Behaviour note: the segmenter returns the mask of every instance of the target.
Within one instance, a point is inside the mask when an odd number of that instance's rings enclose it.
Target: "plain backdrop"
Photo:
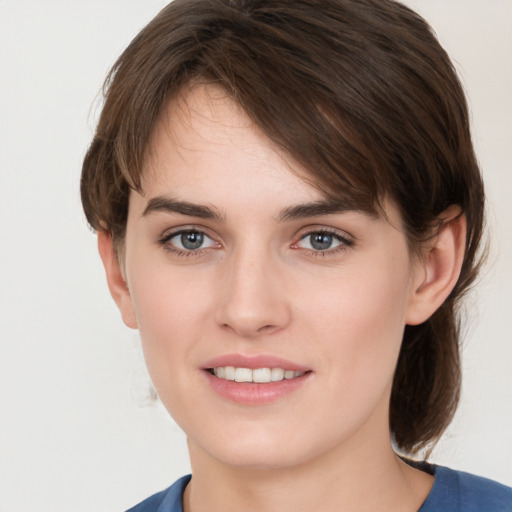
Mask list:
[[[189,470],[184,435],[152,397],[141,355],[137,332],[125,328],[107,290],[93,235],[88,229],[81,212],[78,192],[81,162],[97,120],[98,93],[107,70],[128,42],[165,5],[165,0],[0,0],[0,512],[62,512],[121,511],[165,486]],[[512,342],[511,337],[512,301],[512,4],[511,0],[416,0],[406,2],[429,20],[454,61],[469,95],[476,147],[488,190],[490,227],[493,243],[489,265],[477,291],[471,296],[464,350],[465,381],[459,414],[432,456],[434,461],[512,484]]]

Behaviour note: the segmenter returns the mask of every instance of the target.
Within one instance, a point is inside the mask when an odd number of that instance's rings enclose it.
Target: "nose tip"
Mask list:
[[[228,321],[221,324],[224,329],[234,332],[245,338],[253,338],[266,333],[268,335],[280,330],[281,327],[277,323],[273,324],[264,324],[264,321],[256,317],[249,317],[245,315],[235,313],[230,315],[230,319]]]

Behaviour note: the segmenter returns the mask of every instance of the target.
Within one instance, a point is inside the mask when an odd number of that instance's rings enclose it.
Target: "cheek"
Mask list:
[[[160,395],[165,394],[163,387],[167,383],[180,378],[180,373],[191,366],[194,347],[198,344],[202,334],[209,326],[212,297],[204,279],[198,274],[194,279],[185,272],[171,271],[168,266],[142,265],[138,268],[133,266],[131,276],[133,284],[130,289],[147,366],[155,387]]]
[[[400,265],[393,261],[383,260],[372,266],[366,265],[362,268],[349,269],[345,272],[340,272],[338,277],[331,275],[320,287],[318,282],[309,289],[315,290],[314,296],[307,294],[302,295],[302,306],[300,316],[309,319],[309,331],[332,355],[331,363],[341,365],[341,371],[347,380],[381,375],[384,379],[392,377],[401,344],[405,322],[405,315],[410,292],[410,280],[409,266],[407,260]]]
[[[163,261],[151,264],[144,264],[144,258],[139,258],[142,263],[138,266],[133,265],[130,277],[130,290],[137,320],[141,333],[157,331],[174,333],[176,338],[180,338],[182,331],[186,331],[198,324],[198,320],[211,300],[211,292],[208,288],[207,276],[202,276],[200,271],[191,272],[189,268],[182,271],[179,267],[174,268]]]

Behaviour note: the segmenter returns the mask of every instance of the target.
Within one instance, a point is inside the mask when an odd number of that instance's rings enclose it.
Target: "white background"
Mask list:
[[[122,511],[189,471],[184,436],[159,404],[152,404],[136,332],[125,328],[109,296],[95,245],[95,237],[88,231],[80,207],[78,188],[81,160],[91,138],[97,114],[94,102],[109,66],[136,33],[164,6],[165,0],[0,0],[0,512]],[[472,296],[471,315],[464,350],[465,375],[463,401],[455,421],[434,453],[434,461],[494,478],[512,485],[512,338],[511,334],[512,302],[512,4],[511,0],[417,0],[406,2],[428,18],[455,62],[470,97],[477,150],[488,189],[490,221],[493,243],[490,261],[478,292]]]

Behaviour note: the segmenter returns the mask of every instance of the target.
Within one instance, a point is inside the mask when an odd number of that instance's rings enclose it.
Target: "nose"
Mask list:
[[[246,338],[254,338],[264,334],[271,334],[281,330],[289,324],[291,317],[290,305],[287,299],[286,288],[283,277],[283,273],[278,261],[267,251],[262,250],[257,253],[250,250],[244,251],[240,250],[227,259],[217,295],[219,299],[216,308],[216,323],[222,327]]]

